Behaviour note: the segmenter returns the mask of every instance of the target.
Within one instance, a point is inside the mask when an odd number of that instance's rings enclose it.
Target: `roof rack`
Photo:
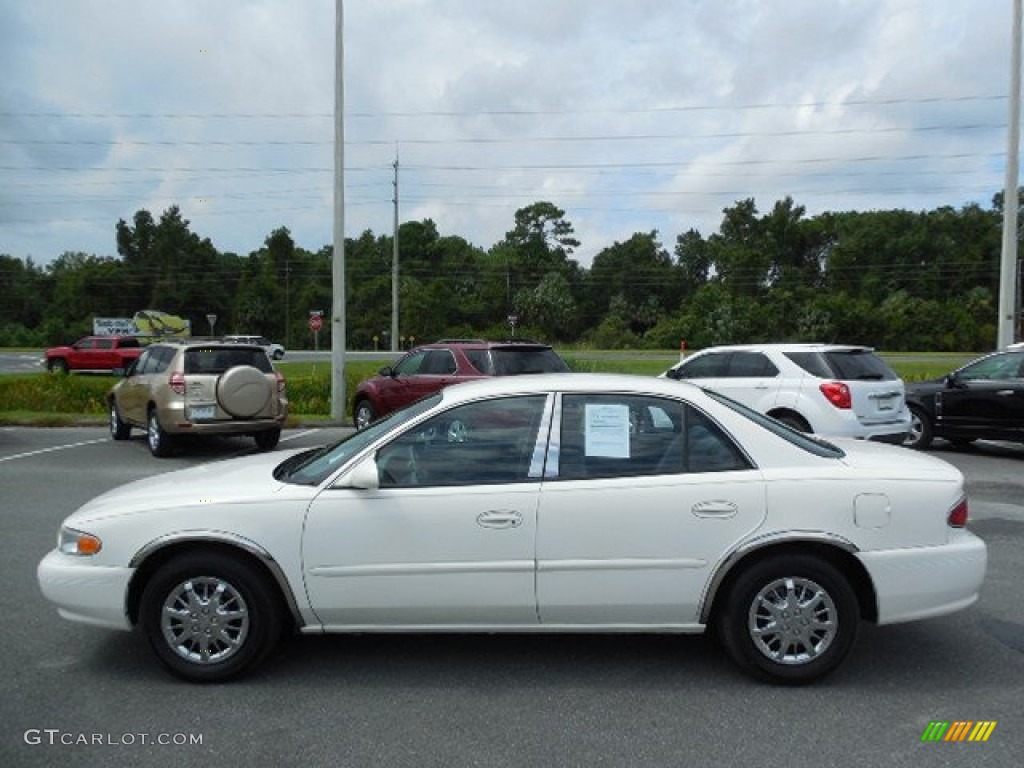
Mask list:
[[[467,344],[471,343],[478,344],[483,344],[487,341],[477,338],[443,338],[433,343],[438,344],[451,344],[462,343]]]

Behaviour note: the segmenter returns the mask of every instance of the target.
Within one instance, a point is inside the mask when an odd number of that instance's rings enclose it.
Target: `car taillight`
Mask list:
[[[184,374],[179,372],[174,372],[169,379],[169,388],[175,393],[179,395],[184,395],[186,391],[186,384]]]
[[[286,388],[286,384],[285,380],[283,376],[280,372],[275,370],[274,372],[277,383],[277,390],[279,394],[284,394]]]
[[[969,515],[969,508],[967,498],[964,496],[950,512],[947,519],[947,523],[950,527],[957,528],[964,528],[967,523]]]
[[[845,383],[839,382],[825,382],[820,385],[819,389],[828,401],[834,406],[841,409],[850,409],[852,406],[852,398],[849,388]]]

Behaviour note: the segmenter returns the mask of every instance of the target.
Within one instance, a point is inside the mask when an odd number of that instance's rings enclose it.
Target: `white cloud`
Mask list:
[[[751,196],[763,211],[788,194],[812,214],[832,209],[925,208],[988,201],[1003,183],[1011,7],[1001,0],[788,1],[732,0],[349,0],[345,5],[347,232],[391,232],[392,162],[401,153],[401,219],[434,218],[440,230],[488,248],[511,228],[515,209],[545,198],[565,209],[581,240],[580,259],[632,234],[657,229],[667,248],[688,228],[715,231],[723,208]],[[277,226],[288,226],[299,245],[314,250],[331,241],[334,39],[334,2],[269,0],[181,0],[171,3],[75,0],[32,4],[0,0],[0,251],[45,262],[68,250],[114,254],[114,223],[144,207],[156,215],[174,203],[220,250],[249,253]]]

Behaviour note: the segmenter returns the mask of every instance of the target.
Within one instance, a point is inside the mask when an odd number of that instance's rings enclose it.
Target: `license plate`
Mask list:
[[[190,407],[190,417],[192,421],[207,421],[215,419],[215,406],[211,405],[210,406]]]
[[[880,398],[877,402],[879,412],[880,411],[891,411],[895,409],[897,400],[896,396],[888,398]]]

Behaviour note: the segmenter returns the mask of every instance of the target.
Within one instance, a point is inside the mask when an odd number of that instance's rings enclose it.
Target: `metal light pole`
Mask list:
[[[391,352],[398,351],[399,324],[399,195],[398,174],[399,164],[397,145],[394,166],[394,201],[393,245],[392,284],[391,342]]]
[[[336,0],[335,77],[334,204],[333,251],[332,266],[332,308],[331,312],[332,338],[331,416],[337,423],[345,420],[347,408],[345,377],[346,337],[346,301],[344,219],[344,103],[343,52],[343,0]]]
[[[1017,231],[1019,199],[1018,194],[1018,162],[1020,123],[1021,67],[1022,0],[1014,0],[1014,16],[1011,49],[1011,61],[1009,107],[1009,130],[1006,174],[1004,190],[1004,204],[997,335],[997,348],[1002,348],[1014,342],[1016,305]]]

